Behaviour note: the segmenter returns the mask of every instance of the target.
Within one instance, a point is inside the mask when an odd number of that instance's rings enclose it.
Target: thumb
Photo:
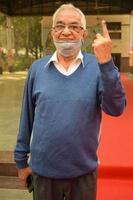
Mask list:
[[[96,39],[103,39],[103,36],[99,33],[96,34]]]

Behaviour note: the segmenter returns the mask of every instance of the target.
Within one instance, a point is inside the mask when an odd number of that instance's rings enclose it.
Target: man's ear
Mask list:
[[[83,34],[83,39],[85,40],[87,38],[88,34],[88,30],[85,30]]]

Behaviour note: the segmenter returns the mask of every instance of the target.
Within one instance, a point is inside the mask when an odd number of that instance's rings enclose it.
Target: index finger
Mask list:
[[[106,25],[106,21],[104,20],[102,20],[101,24],[102,26],[103,36],[106,38],[110,39],[109,33]]]

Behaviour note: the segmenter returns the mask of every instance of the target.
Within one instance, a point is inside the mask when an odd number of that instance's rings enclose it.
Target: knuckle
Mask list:
[[[108,39],[108,43],[112,44],[112,40],[110,39]]]

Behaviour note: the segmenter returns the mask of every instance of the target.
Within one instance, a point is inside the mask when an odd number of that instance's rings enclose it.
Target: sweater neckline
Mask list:
[[[78,66],[78,67],[72,74],[68,75],[66,75],[62,73],[55,67],[54,63],[52,63],[52,66],[49,66],[53,68],[56,73],[56,74],[60,76],[68,79],[74,76],[76,76],[74,75],[78,73],[78,72],[81,68],[82,66],[83,68],[82,63]]]

